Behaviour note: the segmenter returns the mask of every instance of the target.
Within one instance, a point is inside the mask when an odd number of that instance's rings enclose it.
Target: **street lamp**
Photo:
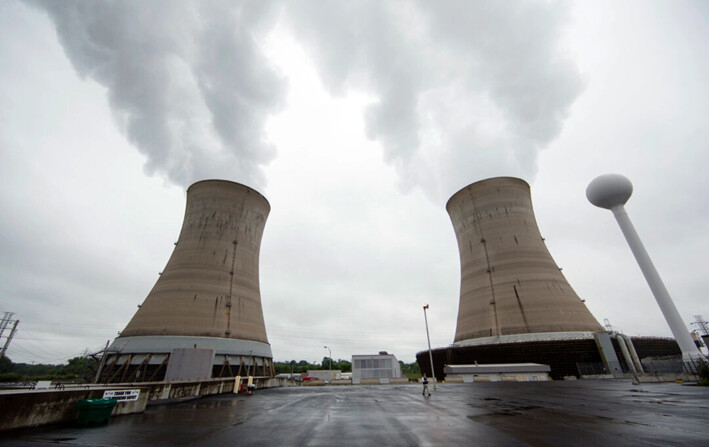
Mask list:
[[[429,330],[427,320],[427,315],[426,311],[429,307],[430,306],[426,303],[423,307],[425,321],[427,337],[429,352],[430,363],[431,369],[431,377],[433,381],[435,381],[435,377],[433,360],[431,348]]]
[[[331,376],[332,357],[331,351],[329,347],[328,346],[324,346],[324,349],[328,349],[329,353],[329,375]]]

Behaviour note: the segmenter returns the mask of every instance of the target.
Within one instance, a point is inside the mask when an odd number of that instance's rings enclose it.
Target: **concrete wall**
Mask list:
[[[106,388],[97,389],[33,390],[25,390],[21,392],[0,394],[0,431],[12,429],[32,427],[49,424],[75,421],[77,415],[76,405],[78,401],[84,399],[101,399]],[[148,389],[141,389],[141,393],[137,401],[125,402],[118,402],[113,411],[112,415],[130,414],[144,411],[149,397]]]
[[[307,370],[307,376],[316,378],[320,380],[325,380],[330,381],[340,379],[343,373],[339,370]]]
[[[112,415],[130,414],[144,412],[147,404],[164,402],[192,397],[199,397],[234,392],[235,381],[232,377],[228,379],[210,379],[197,382],[191,381],[165,382],[151,382],[135,384],[118,384],[114,386],[58,390],[26,390],[6,391],[0,394],[0,431],[5,430],[31,427],[54,423],[62,423],[74,421],[77,415],[76,404],[81,399],[98,399],[103,397],[103,391],[110,389],[141,389],[138,401],[117,403]],[[289,386],[298,386],[297,382],[288,379],[255,377],[254,383],[258,389]],[[242,378],[242,382],[246,383],[246,378]]]

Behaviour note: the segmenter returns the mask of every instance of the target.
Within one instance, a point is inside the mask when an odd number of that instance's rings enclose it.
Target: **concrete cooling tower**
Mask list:
[[[582,332],[597,332],[603,329],[570,286],[551,256],[538,229],[532,206],[529,184],[518,178],[494,178],[469,185],[451,197],[446,206],[457,237],[461,266],[460,298],[455,343],[461,343],[480,338],[524,334]]]
[[[511,363],[539,363],[551,366],[551,377],[558,378],[599,374],[621,375],[628,371],[642,370],[639,359],[654,352],[673,353],[678,350],[673,340],[638,340],[608,332],[601,326],[569,284],[552,258],[539,231],[532,206],[529,186],[524,180],[508,177],[499,177],[476,182],[455,193],[446,205],[457,238],[461,267],[460,299],[454,343],[447,347],[433,350],[433,371],[438,379],[444,379],[444,365],[504,364]],[[417,360],[423,372],[432,373],[428,351],[417,352]]]
[[[207,374],[213,377],[226,377],[240,375],[273,376],[272,352],[266,334],[259,287],[259,261],[260,245],[270,205],[261,194],[243,185],[223,180],[208,180],[195,183],[188,188],[185,216],[179,238],[167,264],[153,288],[126,327],[108,349],[101,376],[103,382],[163,380],[180,352],[180,361],[185,362],[185,349],[200,353],[190,361],[211,362]]]

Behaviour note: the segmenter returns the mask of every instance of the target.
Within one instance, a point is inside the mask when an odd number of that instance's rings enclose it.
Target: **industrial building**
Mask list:
[[[352,355],[352,384],[377,383],[390,383],[390,379],[398,379],[402,378],[401,368],[399,363],[395,356],[383,351],[376,355]]]
[[[601,326],[569,284],[550,254],[539,231],[533,209],[529,185],[523,180],[506,176],[480,181],[467,186],[452,196],[446,206],[457,238],[461,267],[460,299],[454,343],[448,347],[433,350],[434,374],[440,380],[444,378],[444,365],[519,363],[537,363],[549,365],[551,378],[583,375],[586,369],[617,375],[642,368],[642,352],[680,354],[675,340],[657,338],[642,340],[610,334]],[[417,360],[424,374],[431,371],[428,351],[417,353]]]
[[[170,367],[172,352],[179,350],[182,363],[190,364],[190,349],[194,350],[194,361],[204,362],[206,349],[212,377],[247,376],[273,376],[272,351],[267,338],[262,309],[259,282],[259,259],[261,239],[270,209],[268,201],[255,190],[234,182],[219,180],[204,180],[191,185],[187,190],[186,209],[181,231],[172,254],[156,283],[126,327],[109,347],[103,359],[100,382],[148,381],[162,380]]]
[[[516,381],[520,382],[533,381],[548,381],[550,369],[549,365],[544,365],[533,363],[523,363],[521,364],[489,364],[481,365],[477,364],[469,365],[448,365],[444,367],[445,378],[446,382],[454,382],[458,380],[464,383],[483,382]]]

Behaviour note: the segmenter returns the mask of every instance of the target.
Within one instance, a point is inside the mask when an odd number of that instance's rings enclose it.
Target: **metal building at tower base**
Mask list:
[[[452,346],[433,349],[434,372],[438,380],[444,380],[444,369],[445,365],[512,363],[539,363],[551,366],[550,378],[560,381],[563,377],[608,374],[614,373],[606,365],[596,342],[593,338],[571,340],[541,340],[525,342],[513,342],[472,346]],[[646,337],[630,337],[639,359],[644,364],[650,360],[659,357],[673,357],[681,365],[681,352],[675,340],[670,338]],[[633,374],[630,364],[632,360],[626,360],[616,338],[611,336],[612,343],[619,369],[616,375]],[[415,355],[421,371],[430,372],[430,363],[428,351],[421,351]]]

